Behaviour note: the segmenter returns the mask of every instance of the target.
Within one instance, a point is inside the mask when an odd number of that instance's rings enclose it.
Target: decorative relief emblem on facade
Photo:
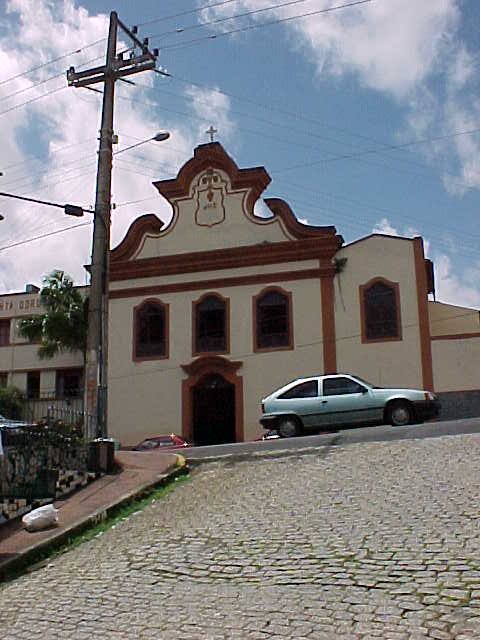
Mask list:
[[[212,169],[208,169],[198,177],[198,181],[194,188],[194,197],[197,203],[195,214],[195,220],[198,225],[210,227],[222,223],[225,219],[225,197],[227,193],[227,183],[221,176]]]

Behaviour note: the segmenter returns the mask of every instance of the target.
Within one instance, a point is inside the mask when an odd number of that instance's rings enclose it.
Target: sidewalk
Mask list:
[[[0,582],[5,578],[8,572],[27,563],[29,558],[49,547],[58,546],[74,533],[78,532],[106,518],[109,513],[119,506],[142,496],[183,470],[186,460],[180,455],[169,453],[121,451],[115,453],[116,461],[122,466],[122,471],[114,475],[106,475],[69,496],[56,500],[54,504],[59,510],[59,526],[32,534],[24,530],[19,519],[0,526]]]

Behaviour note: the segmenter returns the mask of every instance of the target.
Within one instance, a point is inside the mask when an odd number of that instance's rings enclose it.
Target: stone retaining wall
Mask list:
[[[470,391],[441,392],[437,394],[441,402],[440,420],[450,420],[477,417],[480,416],[480,390],[473,390]]]

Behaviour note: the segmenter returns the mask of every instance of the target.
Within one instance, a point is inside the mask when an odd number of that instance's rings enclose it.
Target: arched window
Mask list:
[[[148,300],[143,302],[140,306],[135,308],[134,315],[134,359],[147,359],[168,358],[168,306],[156,300]]]
[[[208,352],[223,353],[228,352],[229,348],[228,341],[228,301],[217,294],[210,294],[203,297],[198,301],[193,303],[194,348],[194,354],[206,353]]]
[[[378,278],[360,287],[360,297],[362,308],[362,342],[377,341],[401,340],[400,298],[398,284],[382,279]]]
[[[276,289],[270,289],[254,297],[254,330],[255,342],[254,347],[255,351],[261,350],[286,349],[293,348],[292,312],[291,305],[291,295],[280,290]]]

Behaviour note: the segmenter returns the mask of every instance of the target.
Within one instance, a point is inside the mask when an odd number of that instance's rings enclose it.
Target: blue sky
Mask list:
[[[477,29],[480,5],[473,0],[377,0],[348,7],[345,0],[238,0],[222,3],[218,0],[122,1],[10,0],[0,6],[0,113],[2,189],[24,195],[91,206],[94,202],[97,136],[101,104],[98,94],[67,87],[63,73],[71,64],[77,67],[104,53],[104,42],[86,47],[107,35],[109,11],[116,10],[127,25],[140,24],[139,33],[160,49],[159,63],[172,75],[166,79],[148,72],[135,77],[136,87],[118,83],[115,123],[120,149],[166,128],[173,134],[167,143],[144,145],[115,159],[113,182],[113,245],[117,244],[134,218],[149,211],[168,219],[169,209],[151,187],[152,180],[173,177],[197,144],[208,140],[204,132],[211,123],[218,129],[218,139],[241,167],[264,165],[273,179],[266,195],[286,198],[299,218],[313,224],[334,224],[347,242],[375,231],[424,236],[429,256],[436,262],[437,298],[455,304],[480,307],[479,207],[480,169],[479,43]],[[91,249],[91,228],[88,224],[52,235],[45,235],[85,221],[65,218],[60,210],[2,200],[0,210],[6,219],[0,223],[0,290],[20,291],[26,282],[40,283],[42,276],[54,268],[63,268],[82,284]],[[5,83],[10,78],[59,56],[63,59]],[[82,52],[62,57],[81,47]]]

